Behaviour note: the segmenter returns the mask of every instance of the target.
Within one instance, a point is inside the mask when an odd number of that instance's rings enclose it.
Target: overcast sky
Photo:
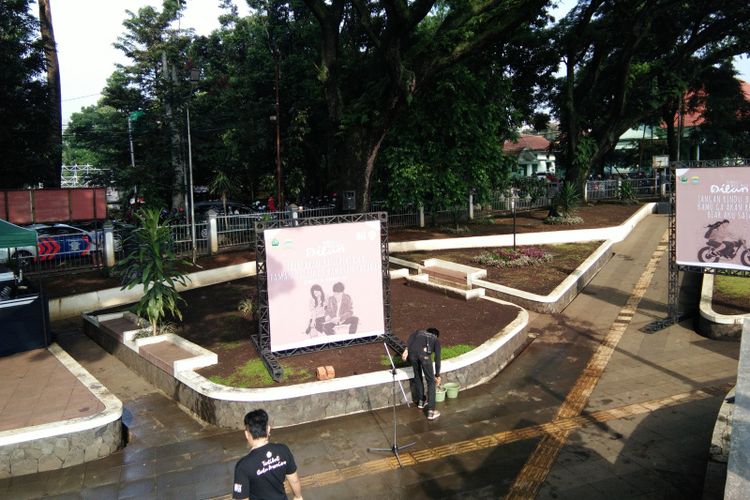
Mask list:
[[[142,6],[151,5],[158,9],[162,8],[162,0],[51,0],[52,16],[60,65],[63,122],[67,123],[72,113],[96,103],[108,77],[113,73],[115,63],[129,62],[112,45],[124,31],[122,23],[126,17],[125,10],[136,12]],[[217,0],[188,0],[184,16],[180,21],[182,28],[194,28],[198,34],[206,35],[218,27],[218,17],[221,13]],[[738,59],[736,65],[743,80],[750,81],[750,59]],[[559,7],[553,10],[554,17],[559,17],[568,11],[574,0],[562,0]],[[242,15],[246,15],[249,10],[245,0],[234,0]],[[38,8],[35,4],[32,9],[37,14]]]

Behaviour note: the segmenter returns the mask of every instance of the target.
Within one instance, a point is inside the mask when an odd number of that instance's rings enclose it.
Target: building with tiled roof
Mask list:
[[[504,153],[517,159],[517,166],[513,173],[519,176],[532,176],[542,174],[555,174],[555,155],[550,150],[550,141],[540,135],[521,134],[517,140],[513,141],[505,141],[503,148]]]

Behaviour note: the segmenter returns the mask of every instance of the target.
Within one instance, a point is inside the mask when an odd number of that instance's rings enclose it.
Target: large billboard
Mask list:
[[[380,220],[332,224],[266,229],[263,234],[265,248],[269,317],[270,345],[273,352],[384,334],[385,328],[383,297],[383,262]]]
[[[750,270],[750,250],[747,245],[750,240],[750,167],[742,167],[676,169],[676,264],[726,269]]]

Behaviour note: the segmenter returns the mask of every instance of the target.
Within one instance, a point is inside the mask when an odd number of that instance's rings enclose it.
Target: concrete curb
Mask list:
[[[537,245],[606,240],[614,242],[622,241],[640,221],[656,210],[657,204],[653,202],[645,204],[621,225],[603,228],[570,230],[566,231],[553,231],[534,233],[520,233],[516,235],[516,245]],[[467,248],[498,247],[513,246],[513,235],[507,235],[496,235],[452,238],[431,240],[422,240],[403,242],[389,242],[389,253],[397,253]]]
[[[562,311],[588,283],[608,261],[612,256],[612,241],[605,241],[600,246],[548,295],[540,295],[482,280],[471,280],[472,285],[483,287],[490,293],[504,300],[510,301],[530,310],[545,313],[556,313]]]
[[[118,287],[64,297],[49,299],[49,312],[51,321],[76,317],[84,313],[136,302],[143,296],[143,286],[138,286],[128,290],[122,290]],[[253,261],[244,263],[187,274],[189,279],[186,286],[178,285],[178,290],[181,291],[213,285],[223,282],[256,275],[256,263]]]
[[[108,289],[49,300],[49,314],[52,321],[75,317],[85,313],[136,302],[142,297],[142,286],[125,291],[117,287]],[[579,241],[609,240],[616,242],[625,238],[640,221],[656,209],[657,203],[647,203],[621,225],[607,228],[517,234],[517,243],[522,245],[565,243]],[[389,253],[423,250],[434,250],[456,248],[468,248],[492,246],[512,246],[512,235],[495,235],[479,237],[453,238],[441,240],[424,240],[413,242],[389,242]],[[225,267],[207,270],[189,274],[190,281],[187,286],[178,286],[179,291],[212,285],[257,274],[255,261]],[[402,260],[390,258],[390,262],[406,267],[411,267]]]
[[[192,370],[181,371],[174,376],[170,376],[131,349],[120,349],[121,344],[99,329],[95,318],[84,314],[84,327],[87,334],[137,373],[208,423],[234,429],[246,412],[261,405],[274,415],[274,426],[281,427],[294,425],[387,407],[391,405],[393,378],[389,370],[288,386],[249,389],[230,387],[214,383]],[[459,357],[443,361],[442,373],[446,381],[458,382],[462,388],[470,388],[486,382],[498,374],[528,344],[528,337],[524,332],[528,322],[528,313],[520,307],[492,298],[483,299],[517,308],[518,313],[515,319],[482,345]],[[413,375],[411,368],[397,369],[396,382],[409,381]]]
[[[704,274],[702,284],[699,311],[698,332],[706,337],[714,339],[740,338],[742,334],[743,323],[746,318],[750,318],[750,313],[742,315],[726,315],[715,312],[712,306],[715,276],[711,274]]]

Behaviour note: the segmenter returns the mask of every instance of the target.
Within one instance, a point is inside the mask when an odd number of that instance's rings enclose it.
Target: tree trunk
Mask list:
[[[59,65],[56,49],[56,44],[53,27],[50,0],[39,0],[39,15],[41,35],[44,47],[49,101],[49,113],[48,150],[47,165],[43,177],[44,186],[48,188],[59,188],[61,184],[62,162],[62,124],[60,78]]]
[[[165,111],[165,116],[170,132],[170,149],[172,166],[174,178],[172,189],[171,209],[174,211],[185,207],[185,197],[182,193],[187,193],[185,185],[185,169],[182,152],[182,142],[178,127],[174,115],[171,93],[165,99],[164,107]],[[162,78],[167,81],[170,79],[170,67],[167,60],[166,52],[162,52]],[[173,71],[172,78],[174,81],[172,83],[176,84],[176,75]]]

